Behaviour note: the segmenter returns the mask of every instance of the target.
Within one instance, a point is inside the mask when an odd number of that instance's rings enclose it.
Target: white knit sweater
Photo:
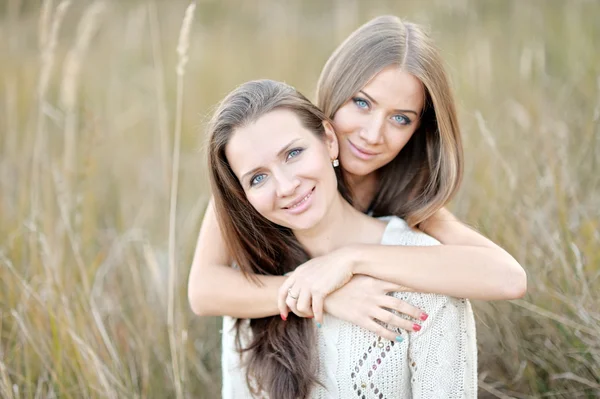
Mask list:
[[[334,398],[345,399],[355,398],[394,399],[415,398],[432,399],[477,398],[477,355],[475,325],[471,306],[468,300],[433,294],[398,292],[393,295],[425,311],[429,316],[418,333],[396,330],[405,340],[400,343],[378,338],[374,333],[326,314],[321,328],[316,330],[318,345],[318,377],[325,387],[315,386],[310,397],[316,399]],[[222,393],[223,399],[240,399],[253,398],[246,384],[245,372],[235,347],[234,319],[225,316],[223,324],[222,357],[223,384]],[[386,245],[421,246],[439,245],[438,241],[419,231],[411,229],[402,219],[392,216],[385,230],[381,244]]]

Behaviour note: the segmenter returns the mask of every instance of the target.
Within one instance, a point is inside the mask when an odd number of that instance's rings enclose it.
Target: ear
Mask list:
[[[325,132],[325,141],[328,151],[331,160],[337,159],[339,154],[338,140],[334,129],[332,125],[329,121],[323,121],[323,125]]]

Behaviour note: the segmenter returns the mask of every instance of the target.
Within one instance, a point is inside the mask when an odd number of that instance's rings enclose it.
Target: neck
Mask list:
[[[351,190],[356,208],[363,212],[367,211],[376,194],[378,181],[376,174],[374,172],[364,176],[359,176],[348,173],[345,176],[348,184]]]
[[[338,193],[322,220],[316,225],[310,229],[304,230],[295,230],[294,233],[299,242],[308,252],[311,257],[315,257],[323,255],[345,246],[360,243],[379,243],[384,230],[385,224],[379,220],[368,217],[356,209],[351,205]]]

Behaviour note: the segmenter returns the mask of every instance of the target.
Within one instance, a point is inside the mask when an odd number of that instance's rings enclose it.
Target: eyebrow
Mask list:
[[[412,113],[416,116],[418,116],[418,114],[416,111],[404,109],[395,109],[394,112],[403,113]],[[364,91],[363,90],[359,90],[359,93],[361,93],[366,97],[372,102],[376,105],[378,105],[378,102],[372,97]]]
[[[300,138],[296,138],[283,147],[277,154],[278,158],[282,156],[288,149],[296,143],[296,142],[301,140]],[[241,179],[243,181],[250,175],[252,175],[257,171],[261,169],[261,167],[256,167],[243,175]]]

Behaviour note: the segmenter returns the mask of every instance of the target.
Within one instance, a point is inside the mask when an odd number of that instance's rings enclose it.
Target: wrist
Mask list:
[[[361,254],[365,251],[360,251],[360,245],[352,245],[344,248],[344,255],[345,259],[344,262],[348,267],[352,275],[361,274],[360,270],[362,263],[362,258]]]

